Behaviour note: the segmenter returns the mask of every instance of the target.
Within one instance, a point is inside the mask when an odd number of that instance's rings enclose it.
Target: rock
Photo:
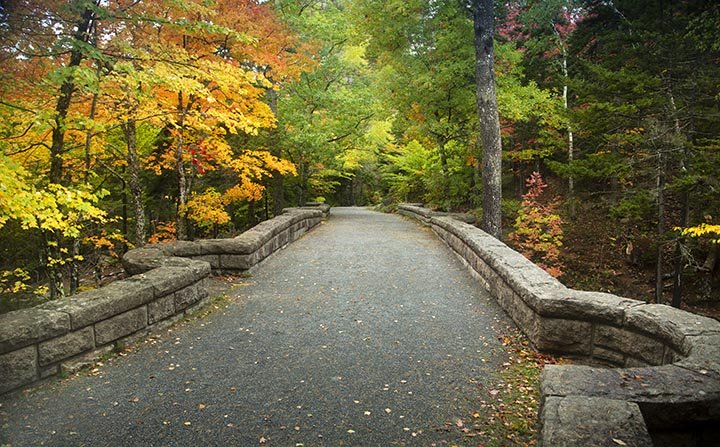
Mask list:
[[[69,333],[40,344],[38,348],[40,366],[45,366],[81,353],[93,349],[95,345],[94,333],[92,325],[83,329]]]
[[[38,379],[37,350],[35,346],[30,346],[6,354],[0,355],[0,392],[1,394],[37,380]]]
[[[153,289],[151,285],[129,279],[115,282],[101,288],[81,293],[66,299],[46,303],[39,307],[69,314],[71,323],[72,329],[78,329],[138,307],[145,304],[153,299]]]
[[[66,313],[36,308],[17,310],[0,315],[0,353],[4,353],[66,333],[70,330],[70,316]]]
[[[615,446],[653,447],[652,441],[645,425],[643,417],[637,404],[625,401],[593,397],[571,396],[567,397],[549,397],[545,399],[541,412],[542,426],[538,445],[548,447],[605,447]]]
[[[173,315],[176,313],[175,304],[175,295],[168,295],[152,302],[148,303],[148,323],[152,325]]]
[[[106,344],[125,336],[133,333],[147,326],[148,317],[147,316],[147,307],[143,307],[126,312],[95,324],[95,339],[98,346]]]

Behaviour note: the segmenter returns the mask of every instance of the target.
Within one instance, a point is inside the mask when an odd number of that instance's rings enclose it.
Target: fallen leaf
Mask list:
[[[619,445],[626,446],[627,446],[626,442],[623,441],[619,439],[613,438],[612,441]]]
[[[393,411],[389,408],[386,408],[384,411],[388,414],[389,414]]]
[[[347,430],[347,434],[348,433],[352,434],[355,433],[355,431],[351,429]]]
[[[191,424],[191,422],[187,421],[182,424],[185,426],[190,426]]]

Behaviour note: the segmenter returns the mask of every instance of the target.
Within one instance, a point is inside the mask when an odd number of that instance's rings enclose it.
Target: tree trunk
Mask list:
[[[708,255],[703,263],[702,270],[709,272],[711,276],[717,265],[719,256],[720,249],[720,245],[716,244],[711,244],[709,250]]]
[[[499,119],[496,95],[494,72],[493,28],[494,14],[492,0],[473,0],[474,40],[476,59],[476,93],[483,147],[483,159],[482,163],[483,177],[483,214],[481,228],[491,235],[499,239],[502,235],[501,218],[501,201],[502,197],[501,170],[501,158],[502,154]]]
[[[271,186],[272,196],[272,211],[274,216],[281,214],[284,207],[285,209],[284,184],[284,176],[278,172],[274,172],[272,178]],[[277,91],[270,87],[267,92],[268,99],[270,108],[277,120],[278,116],[277,95]],[[277,137],[277,130],[273,131],[272,145],[270,151],[273,156],[280,158],[282,157],[282,150]]]
[[[562,47],[562,67],[564,80],[563,91],[563,100],[564,108],[566,112],[569,110],[568,99],[568,83],[569,75],[567,65],[567,53],[564,44]],[[569,211],[570,217],[575,217],[576,211],[575,188],[573,175],[571,173],[568,178],[568,193]],[[567,140],[568,144],[567,149],[568,159],[568,163],[572,164],[574,157],[574,138],[572,126],[568,124],[567,131]]]
[[[682,297],[682,285],[683,259],[682,246],[684,242],[684,238],[678,237],[675,244],[675,253],[673,279],[672,307],[680,308]],[[671,78],[668,78],[668,93],[671,116],[673,117],[673,128],[676,142],[682,142],[683,138],[672,86]],[[684,228],[689,227],[689,196],[688,191],[684,189],[680,192],[681,210],[680,226]],[[682,144],[680,153],[681,157],[679,163],[681,172],[687,172],[686,162],[688,157],[686,144]]]
[[[300,181],[300,190],[299,201],[298,206],[304,206],[308,199],[309,185],[309,176],[307,163],[303,160],[301,160],[299,169]]]
[[[441,169],[443,177],[442,182],[442,196],[444,200],[440,205],[441,205],[443,211],[450,211],[450,192],[449,190],[450,176],[447,156],[447,152],[445,148],[446,142],[447,140],[443,139],[438,142],[440,159],[441,163]]]
[[[135,216],[135,225],[133,237],[133,242],[137,248],[145,245],[145,210],[143,200],[143,191],[140,179],[140,169],[137,151],[137,140],[136,125],[135,121],[128,121],[121,125],[127,149],[128,179],[128,183],[132,198]]]
[[[176,141],[176,171],[178,178],[178,203],[176,219],[176,238],[179,240],[185,240],[188,236],[187,222],[185,216],[185,209],[188,199],[188,183],[185,170],[184,157],[184,121],[186,110],[183,104],[183,95],[181,91],[178,94],[178,116]]]
[[[80,254],[80,237],[72,239],[72,245],[71,254],[72,258],[70,262],[69,294],[72,295],[76,294],[78,292],[80,281],[80,267],[78,257]]]
[[[62,157],[65,151],[64,141],[66,121],[75,87],[73,80],[65,80],[60,88],[60,94],[56,103],[54,121],[51,137],[49,183],[60,184],[64,183],[63,161]],[[48,271],[50,295],[52,299],[62,298],[65,294],[63,280],[62,265],[61,236],[57,231],[45,236],[46,244],[46,266]],[[94,18],[93,10],[89,8],[84,10],[73,37],[78,41],[87,42],[91,25]],[[71,51],[68,67],[78,67],[83,59],[83,54],[77,47]]]
[[[65,291],[61,264],[62,258],[62,254],[60,250],[60,238],[58,232],[51,232],[43,231],[42,234],[44,242],[43,259],[43,263],[46,267],[48,277],[50,300],[60,299],[65,296]]]
[[[655,303],[662,304],[664,284],[663,281],[663,262],[664,264],[663,242],[665,227],[664,217],[665,213],[665,205],[664,194],[666,169],[665,162],[665,156],[661,148],[658,146],[657,155],[658,161],[656,179],[657,209],[657,216],[658,220],[657,225],[657,245],[656,254],[657,258],[656,263],[655,294]]]
[[[252,200],[248,202],[248,227],[251,228],[257,225],[258,224],[256,205],[257,202]]]

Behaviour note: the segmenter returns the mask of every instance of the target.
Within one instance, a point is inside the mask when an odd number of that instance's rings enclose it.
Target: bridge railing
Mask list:
[[[98,289],[83,292],[62,300],[52,301],[33,308],[15,311],[0,315],[0,394],[49,378],[73,372],[91,363],[119,346],[144,338],[148,333],[160,330],[196,311],[207,301],[208,294],[205,288],[205,280],[212,272],[247,271],[274,252],[297,239],[304,233],[318,224],[329,213],[329,207],[323,205],[310,208],[288,208],[280,215],[259,224],[235,238],[176,242],[152,245],[130,251],[123,257],[123,265],[131,276]]]
[[[578,291],[568,288],[514,250],[476,227],[416,205],[398,205],[398,212],[428,225],[471,269],[480,281],[539,351],[564,355],[577,359],[577,365],[546,365],[541,378],[540,443],[545,446],[672,445],[715,446],[720,432],[720,322],[663,305],[649,304],[604,293]]]

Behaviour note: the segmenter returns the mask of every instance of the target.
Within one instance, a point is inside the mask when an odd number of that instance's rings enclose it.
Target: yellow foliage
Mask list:
[[[225,204],[223,200],[223,196],[212,187],[200,194],[195,194],[179,212],[186,213],[187,218],[193,221],[200,227],[204,229],[209,229],[216,225],[222,225],[230,222],[230,217],[224,208]]]
[[[105,193],[95,194],[83,189],[72,189],[61,185],[51,184],[42,189],[37,189],[31,184],[28,173],[5,156],[0,156],[0,228],[9,220],[17,220],[21,225],[23,229],[39,229],[47,231],[57,231],[68,237],[78,237],[84,222],[92,221],[101,222],[105,220],[106,213],[95,206],[99,199]]]
[[[85,238],[83,242],[93,245],[96,250],[105,250],[112,258],[119,258],[120,248],[123,247],[133,248],[133,246],[121,233],[117,232],[108,234],[104,229],[99,235],[92,235]]]
[[[720,225],[703,223],[696,226],[685,228],[676,227],[676,230],[681,232],[682,235],[697,238],[705,237],[709,237],[712,243],[720,244]]]

